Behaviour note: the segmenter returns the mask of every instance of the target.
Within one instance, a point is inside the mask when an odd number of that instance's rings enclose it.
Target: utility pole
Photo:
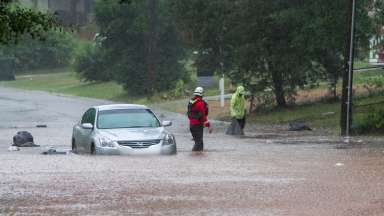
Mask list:
[[[348,34],[348,38],[346,47],[345,64],[345,70],[343,74],[342,92],[341,109],[341,116],[340,120],[341,128],[341,135],[348,137],[350,133],[350,128],[352,121],[352,100],[353,74],[354,52],[354,46],[355,24],[356,0],[348,0],[349,4],[348,5],[348,23],[349,27]]]
[[[156,64],[157,36],[156,23],[157,19],[156,8],[156,0],[148,0],[148,51],[147,62],[148,66],[149,78],[150,83],[149,84],[149,91],[152,92],[154,91],[154,87],[156,80]]]

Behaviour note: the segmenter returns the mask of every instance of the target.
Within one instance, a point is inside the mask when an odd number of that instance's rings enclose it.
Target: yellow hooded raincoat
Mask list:
[[[245,102],[245,98],[244,96],[245,90],[243,86],[238,86],[236,92],[232,95],[231,102],[230,111],[231,117],[238,119],[243,119],[246,113]]]

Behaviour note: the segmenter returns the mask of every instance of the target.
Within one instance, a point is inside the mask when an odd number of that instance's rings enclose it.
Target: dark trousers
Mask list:
[[[204,146],[203,143],[203,138],[204,126],[202,125],[190,125],[190,131],[193,137],[195,144],[192,150],[193,151],[203,151]]]
[[[238,122],[241,129],[243,130],[245,126],[246,121],[245,117],[241,119],[236,119]]]

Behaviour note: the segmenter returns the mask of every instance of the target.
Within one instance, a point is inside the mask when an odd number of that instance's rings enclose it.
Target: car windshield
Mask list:
[[[97,127],[100,129],[128,128],[132,128],[149,127],[151,128],[156,127],[160,127],[160,123],[153,113],[147,109],[117,109],[115,110],[107,110],[99,111],[98,116]]]

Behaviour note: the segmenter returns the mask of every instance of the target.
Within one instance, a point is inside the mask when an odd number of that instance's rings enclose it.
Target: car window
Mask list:
[[[160,127],[160,123],[153,113],[147,109],[119,109],[115,110],[111,110],[99,111],[98,116],[97,128],[102,129],[125,128],[134,128],[147,127],[151,128],[156,127]]]
[[[95,121],[96,110],[93,108],[92,108],[86,111],[82,117],[81,124],[86,123],[92,123],[90,124],[94,125]]]
[[[93,126],[95,124],[96,110],[92,108],[90,111],[89,116],[89,124],[90,122]]]
[[[83,115],[82,117],[81,124],[87,123],[87,116],[89,112],[89,110],[87,110]]]

